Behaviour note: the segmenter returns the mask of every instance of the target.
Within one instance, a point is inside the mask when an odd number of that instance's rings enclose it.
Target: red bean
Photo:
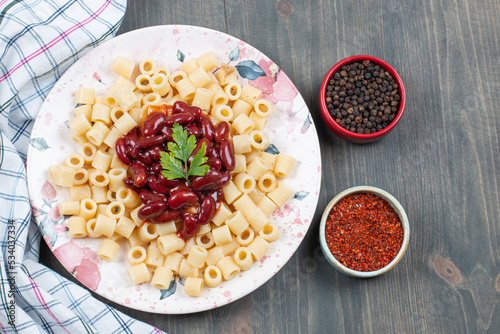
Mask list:
[[[158,202],[162,201],[166,202],[168,198],[164,195],[159,194],[147,189],[144,188],[140,190],[139,195],[141,199],[144,204],[147,204],[151,202]]]
[[[197,193],[198,201],[201,202],[205,196],[203,193],[204,192],[199,191],[195,191],[196,195]],[[196,211],[198,211],[197,208]]]
[[[173,104],[172,109],[173,114],[183,113],[188,111],[190,107],[185,102],[181,101],[177,101]]]
[[[135,128],[128,132],[124,137],[127,143],[127,145],[131,147],[136,145],[138,141],[140,136],[140,132],[138,127],[135,127]]]
[[[189,113],[190,112],[194,115],[195,119],[195,121],[199,121],[200,120],[202,115],[202,111],[199,107],[193,106],[192,105],[189,109]]]
[[[214,136],[214,126],[212,122],[207,117],[203,116],[202,115],[200,122],[200,128],[204,138],[208,139],[211,142]]]
[[[186,124],[185,128],[187,131],[188,135],[193,135],[197,138],[201,136],[202,135],[202,131],[200,131],[200,130],[195,124],[191,123],[187,125]]]
[[[167,208],[167,204],[163,201],[159,202],[151,202],[147,204],[144,205],[138,212],[138,217],[142,220],[144,220],[152,218],[159,216],[165,212]]]
[[[228,171],[230,171],[234,170],[235,166],[235,159],[233,147],[232,143],[228,140],[227,139],[223,139],[220,144],[219,149],[219,155],[222,162],[223,167]]]
[[[148,176],[147,169],[144,164],[140,163],[142,162],[135,161],[130,164],[129,171],[132,173],[133,183],[134,186],[140,188],[146,185],[148,180]]]
[[[205,151],[208,152],[210,148],[210,142],[208,139],[204,138],[198,141],[196,146],[195,148],[188,159],[188,163],[191,163],[192,160],[196,154],[201,148],[203,143],[205,143]],[[204,155],[207,156],[207,154]]]
[[[209,191],[207,195],[212,197],[214,199],[216,207],[216,210],[218,210],[223,197],[223,193],[222,189],[218,189],[218,190]]]
[[[216,206],[215,200],[210,196],[205,196],[202,201],[200,205],[200,210],[198,216],[198,224],[204,225],[205,224],[209,223],[215,214]]]
[[[128,153],[127,148],[126,140],[122,137],[116,141],[115,149],[116,149],[117,156],[121,162],[129,166],[131,162],[131,158]]]
[[[222,177],[221,173],[215,169],[214,168],[210,168],[206,174],[207,175],[194,177],[191,182],[192,186],[193,189],[197,191],[208,190],[206,189],[211,189],[215,186],[221,181]]]
[[[160,112],[154,112],[149,115],[144,122],[142,126],[142,132],[143,136],[147,136],[146,137],[155,135],[159,132],[164,128],[166,124],[165,122],[167,118],[167,117],[164,113]]]
[[[218,158],[220,159],[219,152],[219,150],[215,147],[211,147],[208,152],[208,155],[209,157]]]
[[[170,195],[177,193],[177,192],[186,190],[187,191],[191,191],[191,187],[186,183],[184,184],[180,184],[171,188],[169,192]]]
[[[144,148],[148,148],[157,145],[161,144],[165,141],[167,136],[165,135],[156,135],[158,136],[143,137],[140,139],[137,145],[139,149]]]
[[[168,126],[165,126],[160,133],[165,136],[166,140],[167,141],[172,142],[173,140],[172,134],[173,134],[172,128]]]
[[[124,138],[125,138],[127,145],[127,149],[131,157],[134,158],[136,157],[139,151],[139,149],[137,145],[140,138],[140,132],[138,127],[136,127],[130,131],[126,134]]]
[[[220,188],[226,185],[230,182],[231,178],[231,174],[227,171],[224,171],[220,173],[222,177],[220,181],[217,185],[218,188]]]
[[[155,145],[155,146],[145,149],[153,160],[158,161],[162,158],[161,157],[160,153],[165,151],[165,149],[163,145]]]
[[[125,185],[127,187],[133,190],[138,193],[140,192],[141,188],[139,188],[133,185],[133,178],[129,177],[128,177],[124,179],[123,182]]]
[[[158,181],[163,185],[167,187],[175,187],[182,184],[183,186],[185,183],[186,182],[181,179],[175,179],[169,180],[160,173],[160,174],[157,175]]]
[[[159,182],[156,176],[152,174],[153,175],[149,175],[148,180],[148,186],[154,191],[160,194],[165,194],[169,193],[170,189],[171,188],[166,187]]]
[[[172,221],[179,218],[181,215],[180,211],[178,210],[171,210],[167,209],[164,213],[156,217],[151,218],[151,221],[154,223],[164,223]]]
[[[148,152],[144,150],[140,150],[137,155],[136,158],[137,161],[139,161],[146,166],[149,166],[153,164],[153,160],[149,153],[150,152]]]
[[[196,195],[193,191],[187,190],[181,190],[171,194],[171,195],[168,200],[168,206],[172,209],[179,209],[183,207],[190,206],[195,204],[199,201]]]
[[[134,187],[133,182],[133,178],[129,177],[123,179],[124,184],[128,187]]]
[[[195,118],[193,114],[185,112],[185,113],[174,114],[171,116],[167,118],[166,123],[167,125],[171,126],[175,123],[182,124],[190,123],[194,121]]]
[[[187,213],[186,212],[183,216],[183,220],[184,220],[183,224],[179,232],[179,236],[186,240],[190,238],[194,235],[195,235],[199,228],[198,223],[196,218],[193,214]]]
[[[220,171],[221,167],[222,167],[222,163],[220,159],[219,158],[211,157],[207,160],[207,165],[208,165],[213,168]]]
[[[163,169],[163,168],[160,161],[158,161],[151,166],[149,170],[149,173],[160,174]]]
[[[172,110],[173,114],[185,113],[189,113],[193,114],[195,120],[199,120],[202,113],[201,109],[199,107],[187,105],[185,102],[180,101],[176,101],[172,107]]]
[[[215,141],[219,143],[220,142],[224,139],[228,139],[227,138],[229,134],[230,130],[229,124],[225,121],[220,121],[222,122],[219,122],[216,128],[214,133],[214,137]]]

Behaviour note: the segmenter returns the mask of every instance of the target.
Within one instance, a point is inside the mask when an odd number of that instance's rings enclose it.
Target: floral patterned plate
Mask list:
[[[257,49],[227,34],[195,26],[156,26],[130,32],[112,39],[85,55],[64,74],[46,98],[33,129],[29,149],[27,166],[30,196],[36,220],[45,240],[55,255],[68,271],[87,287],[104,297],[124,306],[148,312],[172,314],[197,312],[225,305],[250,293],[266,282],[283,267],[294,253],[307,233],[317,205],[321,179],[320,149],[315,127],[305,102],[290,80],[280,68]],[[67,232],[66,218],[58,213],[57,202],[68,199],[68,190],[52,185],[48,180],[48,167],[63,162],[67,155],[76,151],[76,144],[71,140],[67,122],[72,116],[72,111],[75,106],[75,92],[80,85],[96,88],[96,94],[103,94],[116,79],[116,75],[109,68],[115,57],[119,55],[138,62],[147,57],[155,59],[157,64],[166,66],[172,71],[179,68],[180,62],[203,54],[211,49],[220,61],[236,66],[241,83],[248,83],[262,90],[265,97],[276,103],[276,110],[268,121],[265,131],[269,136],[272,144],[267,150],[272,153],[284,152],[294,157],[297,161],[291,176],[284,182],[295,191],[295,196],[273,214],[271,218],[280,228],[281,238],[271,244],[271,250],[249,270],[213,289],[206,288],[200,298],[188,297],[183,291],[184,279],[176,277],[167,290],[158,290],[147,284],[133,286],[128,278],[127,271],[128,266],[126,253],[129,247],[125,241],[120,241],[122,248],[114,262],[103,261],[95,254],[101,241],[92,239],[71,239]]]

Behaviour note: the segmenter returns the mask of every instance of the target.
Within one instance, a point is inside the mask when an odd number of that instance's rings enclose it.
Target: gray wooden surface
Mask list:
[[[296,85],[309,107],[317,128],[322,150],[323,171],[322,186],[318,208],[309,232],[297,252],[283,269],[257,291],[233,303],[218,309],[191,315],[161,315],[144,313],[107,302],[123,312],[172,333],[500,333],[500,327],[500,177],[500,107],[500,0],[386,0],[382,1],[300,0],[203,0],[147,1],[131,0],[119,34],[150,25],[173,24],[197,25],[222,31],[242,39],[262,51],[280,66]],[[327,202],[340,191],[355,185],[373,185],[391,192],[406,209],[412,230],[409,249],[395,269],[379,278],[364,280],[349,278],[338,273],[327,264],[320,251],[317,237],[320,216]],[[350,144],[334,136],[322,122],[318,106],[319,87],[325,72],[339,60],[354,54],[369,54],[386,60],[398,70],[405,84],[408,97],[405,115],[394,131],[381,141],[367,145]],[[46,246],[42,245],[41,262],[74,280],[56,260]]]

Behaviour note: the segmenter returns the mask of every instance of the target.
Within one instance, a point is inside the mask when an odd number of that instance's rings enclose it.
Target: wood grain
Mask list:
[[[231,0],[131,1],[119,33],[157,24],[183,24],[198,25],[226,32],[251,44],[273,59],[293,81],[303,96],[315,121],[321,144],[323,167],[321,196],[311,228],[302,245],[286,266],[265,285],[250,295],[222,308],[197,314],[176,316],[149,314],[125,308],[95,296],[125,313],[172,333],[496,333],[500,330],[500,248],[500,158],[500,114],[498,110],[500,93],[500,2],[496,0],[427,0],[423,1],[399,0],[370,1],[312,0],[307,1]],[[393,194],[407,210],[412,231],[409,249],[396,268],[381,277],[365,280],[348,278],[332,269],[323,258],[318,243],[318,227],[323,208],[334,195],[349,187],[359,185],[377,186]],[[405,114],[400,123],[390,135],[378,142],[367,145],[354,145],[337,138],[322,124],[318,104],[319,87],[325,72],[339,60],[353,54],[369,54],[386,60],[398,70],[405,84],[408,97]],[[42,245],[40,261],[75,281],[55,259],[46,246]]]

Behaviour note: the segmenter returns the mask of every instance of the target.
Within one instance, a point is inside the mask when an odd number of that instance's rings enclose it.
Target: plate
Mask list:
[[[133,31],[114,38],[88,53],[67,70],[48,95],[40,111],[32,132],[28,154],[27,169],[30,197],[34,215],[43,237],[54,254],[67,270],[89,289],[110,300],[124,306],[148,312],[170,314],[193,313],[222,306],[249,294],[275,275],[286,263],[294,253],[307,233],[317,205],[321,179],[320,149],[315,127],[305,102],[291,81],[275,63],[255,48],[236,38],[221,32],[193,26],[169,25],[151,27]],[[79,86],[94,87],[97,95],[104,93],[117,77],[110,69],[111,62],[119,55],[139,63],[145,57],[153,58],[157,64],[166,66],[172,71],[179,68],[180,62],[212,50],[220,62],[236,66],[241,84],[248,83],[262,90],[265,97],[276,103],[276,110],[269,118],[265,130],[272,144],[267,151],[287,153],[298,160],[291,175],[285,182],[295,193],[294,197],[272,215],[271,220],[277,224],[282,236],[271,244],[271,250],[249,270],[213,289],[206,288],[200,298],[186,296],[183,290],[184,278],[175,277],[167,290],[158,290],[147,284],[133,286],[127,276],[127,244],[121,240],[121,248],[114,262],[102,261],[96,254],[101,241],[93,239],[71,239],[67,231],[66,217],[60,215],[57,203],[69,198],[68,190],[52,185],[48,180],[48,167],[63,162],[67,155],[76,151],[76,145],[70,138],[70,133],[67,123],[75,106],[75,92]]]

